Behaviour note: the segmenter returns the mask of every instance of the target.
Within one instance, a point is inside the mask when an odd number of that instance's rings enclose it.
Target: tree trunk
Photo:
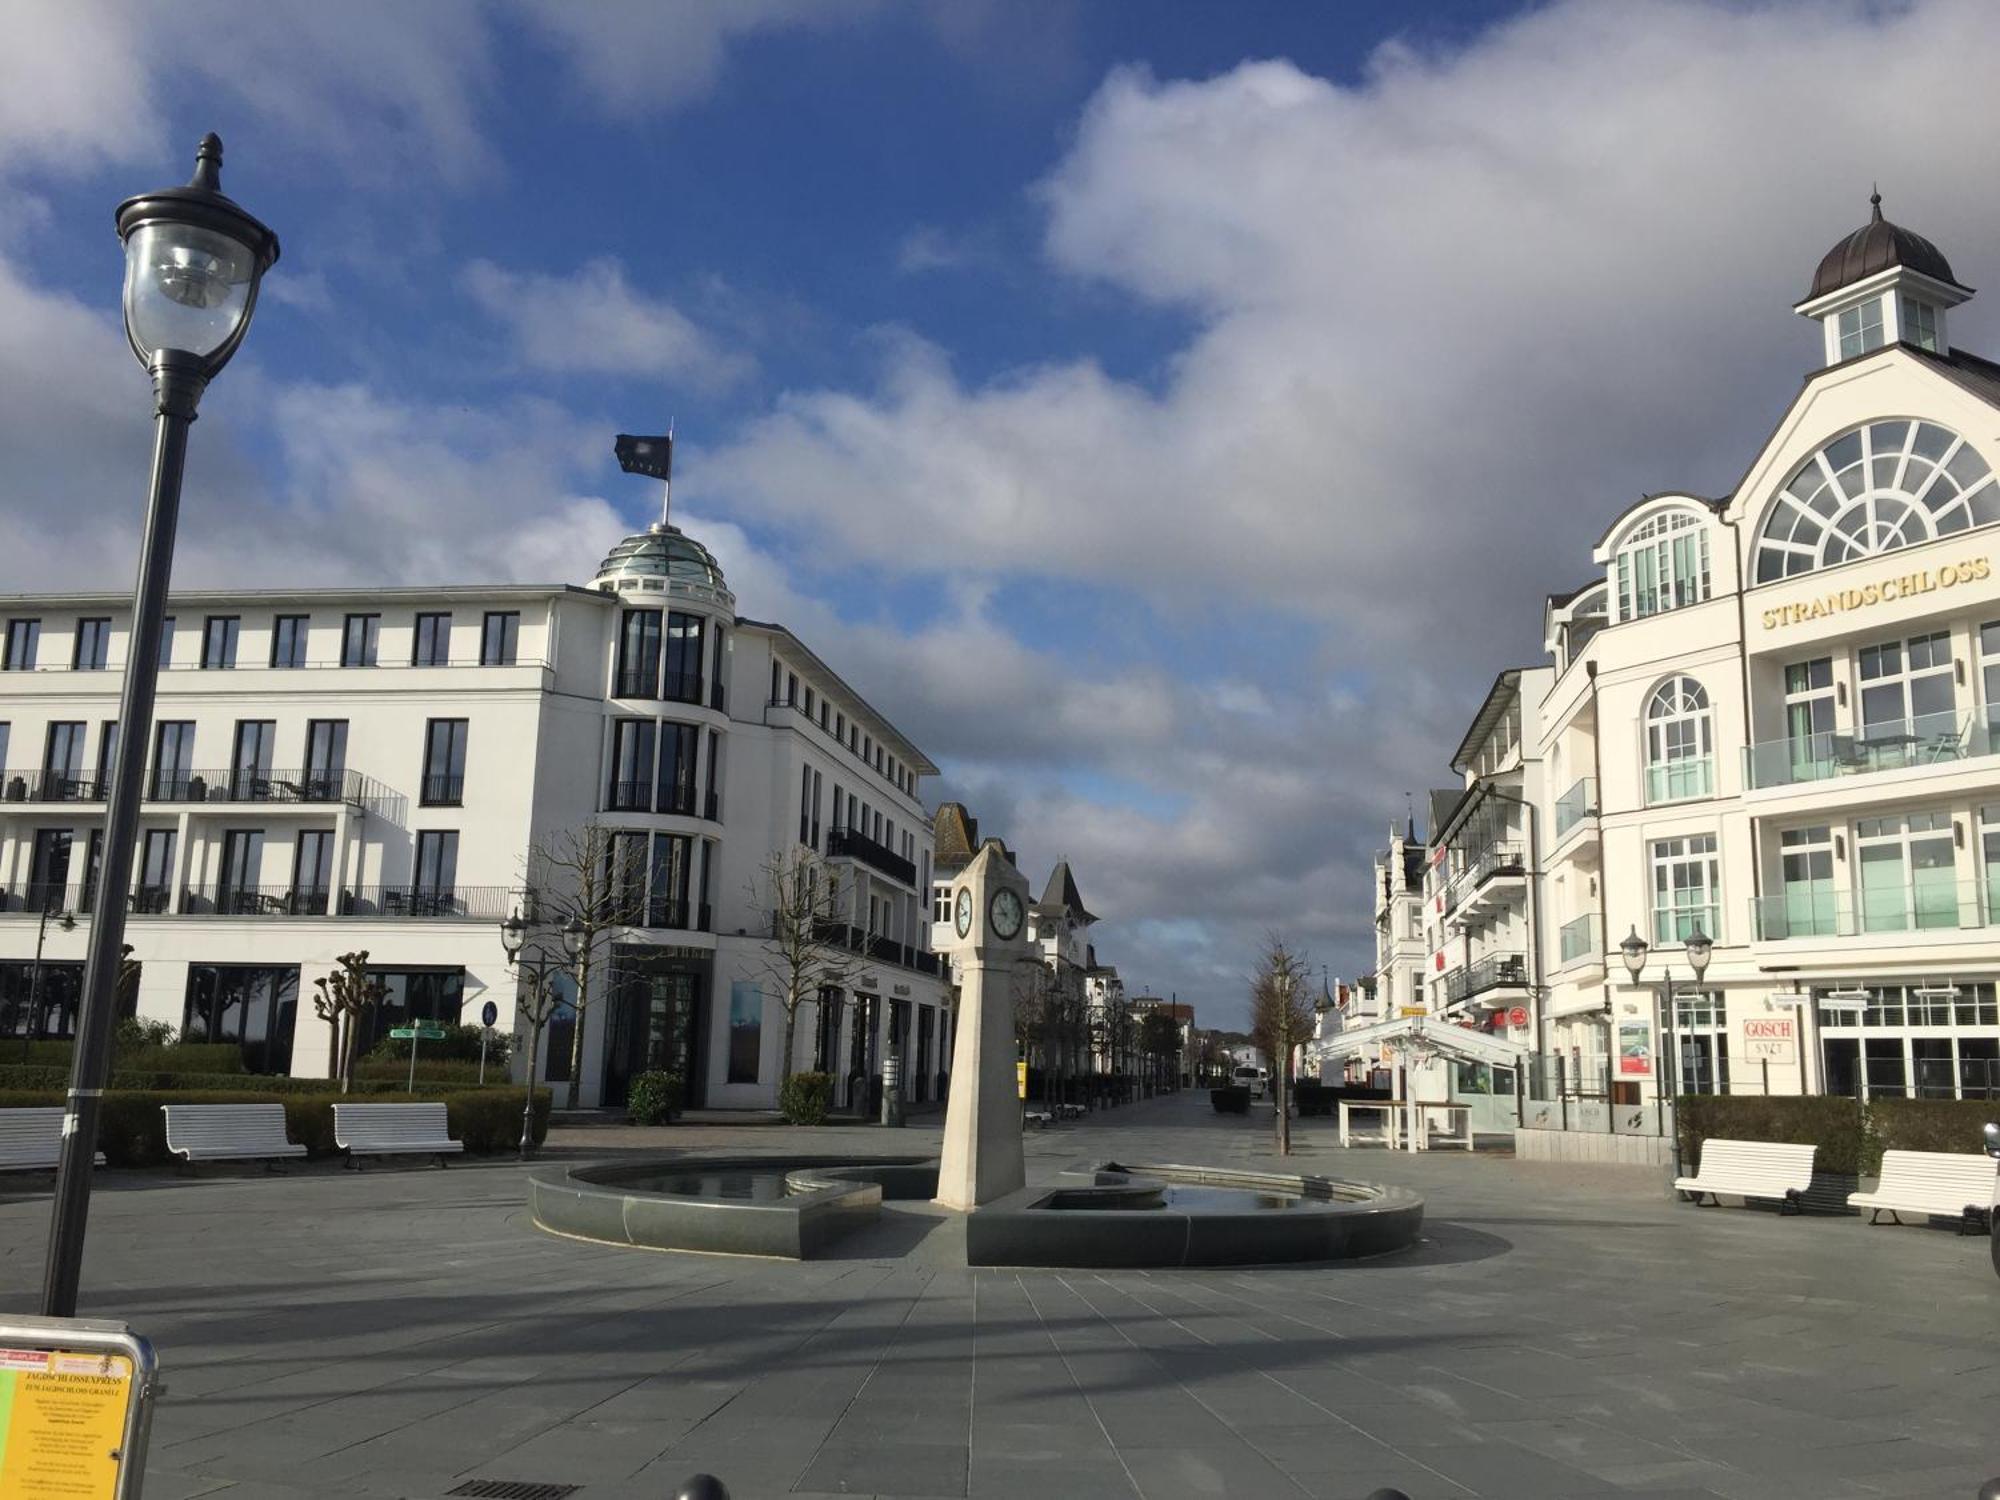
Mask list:
[[[526,1161],[532,1148],[532,1106],[538,1058],[538,1045],[543,1021],[530,1020],[530,1045],[528,1053],[525,1083],[526,1093],[525,1111],[527,1116],[524,1142],[520,1149],[521,1159]]]
[[[1288,1044],[1284,1046],[1283,1058],[1275,1072],[1277,1084],[1277,1141],[1279,1155],[1284,1156],[1291,1154],[1291,1138],[1289,1108],[1289,1070],[1288,1063],[1290,1048]]]
[[[355,1039],[355,1032],[358,1016],[342,1011],[338,1024],[339,1040],[338,1072],[340,1083],[340,1092],[345,1096],[350,1090],[352,1067],[352,1055]]]
[[[576,970],[577,994],[565,1108],[571,1110],[578,1108],[579,1088],[583,1069],[586,1023],[589,1002],[590,959],[595,933],[586,933],[583,949]]]
[[[779,1079],[780,1097],[785,1082],[792,1076],[795,1041],[797,1000],[788,1000],[784,1008],[785,1017]]]

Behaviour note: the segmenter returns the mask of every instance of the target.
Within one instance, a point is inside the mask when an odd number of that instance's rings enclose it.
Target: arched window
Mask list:
[[[1704,687],[1690,677],[1675,677],[1661,684],[1649,699],[1645,713],[1648,804],[1713,794],[1713,763],[1710,706]]]
[[[1700,516],[1687,510],[1671,510],[1654,515],[1632,530],[1618,547],[1613,574],[1619,621],[1628,621],[1704,601],[1709,595],[1709,534]]]
[[[1878,422],[1849,433],[1822,448],[1797,469],[1773,501],[1757,542],[1755,581],[1763,583],[1886,552],[2000,521],[2000,489],[1988,464],[1964,439],[1935,423],[1899,420]]]

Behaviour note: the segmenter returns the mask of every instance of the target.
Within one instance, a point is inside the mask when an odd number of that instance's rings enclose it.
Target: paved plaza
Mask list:
[[[1012,1497],[1364,1496],[1384,1484],[1432,1498],[1970,1496],[2000,1469],[2000,1291],[1983,1241],[1940,1231],[1676,1206],[1651,1171],[1517,1162],[1500,1154],[1341,1152],[1328,1121],[1299,1122],[1302,1168],[1407,1184],[1428,1198],[1427,1244],[1403,1256],[1326,1267],[1154,1272],[969,1271],[952,1221],[897,1213],[823,1262],[794,1263],[605,1249],[536,1232],[524,1213],[522,1169],[512,1164],[202,1177],[109,1173],[95,1201],[82,1312],[124,1318],[158,1343],[167,1389],[154,1430],[147,1497],[439,1496],[475,1477],[581,1485],[577,1500],[668,1496],[689,1472],[714,1471],[738,1498],[790,1494]],[[1201,1096],[1160,1100],[1027,1137],[1031,1179],[1085,1157],[1267,1164],[1270,1117],[1216,1117]],[[575,1161],[625,1151],[902,1152],[936,1148],[936,1123],[903,1131],[763,1127],[559,1130],[550,1155]],[[0,1307],[33,1310],[49,1207],[45,1180],[0,1186]]]

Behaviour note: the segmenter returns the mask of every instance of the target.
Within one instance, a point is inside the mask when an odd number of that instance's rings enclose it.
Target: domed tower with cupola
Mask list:
[[[1942,355],[1948,353],[1947,310],[1971,298],[1974,290],[1958,282],[1946,257],[1929,239],[1884,218],[1880,191],[1872,193],[1870,221],[1837,242],[1820,261],[1807,296],[1793,310],[1822,324],[1827,365],[1857,358],[1889,345],[1902,344]]]

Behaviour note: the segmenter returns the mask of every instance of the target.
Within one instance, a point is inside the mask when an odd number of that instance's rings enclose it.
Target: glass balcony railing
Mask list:
[[[1575,782],[1556,802],[1554,814],[1555,835],[1559,839],[1586,817],[1596,815],[1599,807],[1596,778],[1584,777]]]
[[[1973,930],[2000,924],[2000,892],[1990,883],[1946,879],[1867,887],[1859,891],[1840,890],[1820,882],[1753,899],[1752,915],[1756,936],[1763,941],[1856,936],[1883,933],[1931,930]]]
[[[1654,945],[1659,946],[1676,946],[1684,943],[1698,927],[1712,941],[1720,942],[1722,938],[1719,921],[1719,907],[1714,903],[1655,909],[1654,915]]]
[[[1648,766],[1646,774],[1648,804],[1653,804],[1714,795],[1713,756],[1701,756],[1674,760]]]
[[[1603,952],[1600,917],[1597,913],[1588,913],[1564,925],[1559,930],[1560,960],[1564,965],[1592,955],[1601,958]]]
[[[1977,715],[1956,710],[1754,743],[1745,750],[1745,777],[1747,786],[1761,788],[1809,783],[1842,776],[1952,762],[1995,753],[1995,724]]]

